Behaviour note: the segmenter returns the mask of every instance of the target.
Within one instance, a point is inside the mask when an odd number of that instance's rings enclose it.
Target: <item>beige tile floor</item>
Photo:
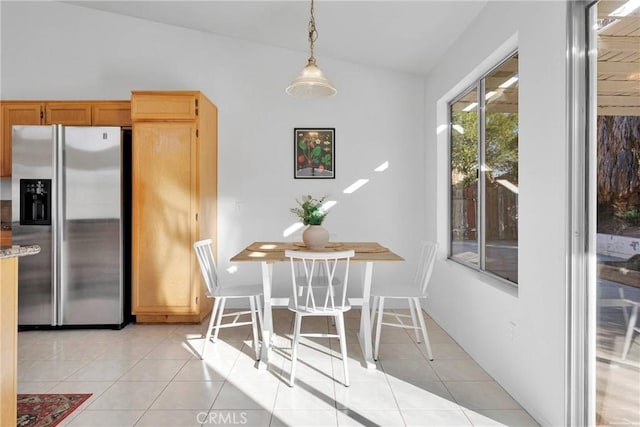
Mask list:
[[[219,342],[209,346],[204,361],[199,359],[196,352],[202,347],[204,325],[130,325],[120,331],[98,330],[34,331],[19,333],[18,393],[94,393],[88,400],[60,425],[65,426],[194,426],[227,425],[268,426],[501,426],[536,426],[536,422],[431,319],[425,315],[435,358],[433,362],[427,360],[424,347],[416,343],[412,332],[396,328],[383,328],[378,370],[366,370],[361,364],[362,357],[356,335],[359,323],[359,310],[353,310],[347,314],[349,365],[351,385],[347,389],[342,383],[344,377],[337,340],[316,339],[301,341],[295,388],[290,388],[282,378],[288,378],[292,316],[288,310],[274,310],[274,326],[276,333],[274,359],[267,370],[255,370],[249,327],[223,329]],[[305,319],[302,329],[327,330],[333,327],[324,319]]]

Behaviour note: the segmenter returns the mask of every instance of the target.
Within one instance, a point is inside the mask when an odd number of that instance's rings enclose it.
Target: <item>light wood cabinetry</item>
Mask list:
[[[91,117],[91,103],[77,102],[51,102],[45,103],[44,125],[61,124],[71,126],[89,126],[92,124]]]
[[[191,92],[179,92],[167,93],[160,96],[151,92],[134,92],[131,103],[131,115],[133,121],[148,120],[168,120],[172,121],[181,120],[185,120],[194,121],[198,116],[198,108],[199,98]]]
[[[133,312],[138,323],[176,322],[198,323],[211,311],[212,300],[206,297],[206,287],[202,280],[193,247],[195,241],[205,238],[217,239],[217,109],[201,92],[132,92],[133,150],[132,156],[133,192],[132,239],[132,290]]]
[[[92,103],[91,117],[93,126],[116,126],[127,127],[131,126],[131,103],[128,101],[102,101]]]
[[[18,258],[5,258],[0,260],[0,379],[0,426],[15,426],[17,422],[17,304],[18,269]]]
[[[130,101],[0,101],[1,117],[0,130],[0,177],[10,177],[12,158],[11,141],[12,125],[43,125],[60,124],[70,126],[117,126],[126,127],[131,126],[131,114]]]
[[[0,246],[10,246],[12,243],[12,234],[11,230],[0,230]]]
[[[10,177],[12,168],[12,155],[11,134],[13,125],[37,125],[41,124],[44,116],[44,104],[39,102],[1,102],[1,115],[2,121],[0,125],[1,130],[0,141],[0,177]]]

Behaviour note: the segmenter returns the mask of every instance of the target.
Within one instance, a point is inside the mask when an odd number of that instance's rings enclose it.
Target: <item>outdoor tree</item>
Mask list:
[[[618,211],[630,209],[634,207],[640,208],[640,116],[597,116],[597,160],[598,164],[597,181],[598,204],[613,204]]]
[[[485,161],[490,180],[501,176],[508,176],[513,181],[517,182],[518,170],[518,115],[514,113],[495,112],[486,114],[485,135]],[[477,181],[479,165],[478,160],[478,114],[474,111],[467,112],[458,111],[452,113],[452,129],[451,160],[453,169],[462,175],[462,186],[468,186]]]

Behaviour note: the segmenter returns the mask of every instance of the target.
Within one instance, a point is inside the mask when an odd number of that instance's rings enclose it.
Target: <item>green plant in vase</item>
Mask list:
[[[320,198],[315,198],[310,195],[304,195],[301,199],[297,199],[298,206],[289,210],[298,217],[304,224],[308,226],[303,233],[302,237],[306,247],[313,250],[322,249],[328,243],[329,237],[328,231],[321,226],[328,212],[323,209],[323,202],[327,199],[327,195]]]

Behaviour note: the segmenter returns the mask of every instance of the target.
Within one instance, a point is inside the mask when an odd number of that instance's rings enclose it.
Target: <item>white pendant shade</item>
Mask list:
[[[315,24],[314,9],[314,0],[311,0],[310,16],[308,37],[310,50],[310,54],[307,65],[298,76],[291,83],[286,89],[287,94],[295,97],[306,98],[318,98],[332,96],[336,94],[337,90],[330,81],[326,78],[321,70],[317,67],[314,55],[314,44],[318,35]]]
[[[308,64],[286,89],[286,91],[290,96],[305,98],[317,98],[335,95],[338,92],[331,82],[324,76],[323,72],[319,69],[315,63],[315,60],[310,59]]]

